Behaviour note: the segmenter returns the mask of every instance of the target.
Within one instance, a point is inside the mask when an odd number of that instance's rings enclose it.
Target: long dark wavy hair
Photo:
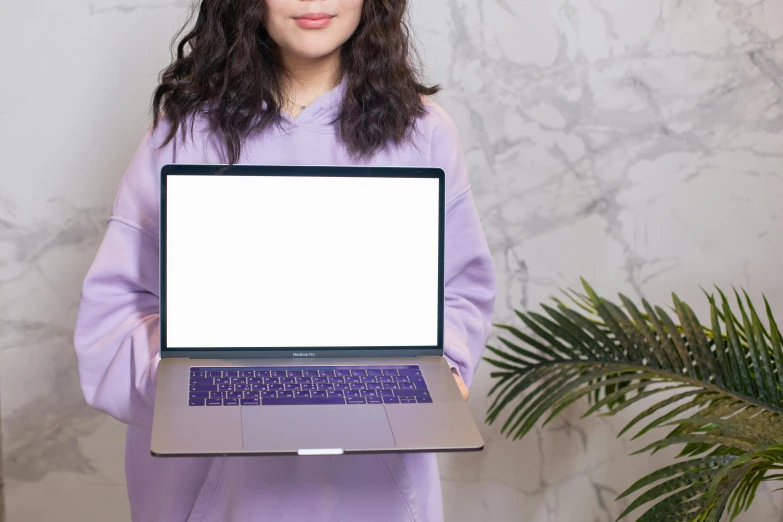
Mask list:
[[[172,44],[181,36],[197,11],[198,15],[194,26],[180,41],[176,48],[176,59],[162,72],[152,100],[153,128],[165,117],[171,125],[163,146],[173,140],[180,129],[186,137],[189,121],[191,134],[196,114],[206,115],[211,131],[223,136],[229,164],[234,164],[240,158],[243,140],[250,135],[281,123],[281,108],[284,104],[283,80],[287,74],[281,63],[277,47],[263,25],[265,0],[202,0],[193,7],[190,19],[174,37]],[[338,135],[352,157],[362,159],[369,158],[389,143],[399,144],[410,139],[417,119],[426,114],[421,95],[432,95],[440,90],[439,86],[429,87],[421,84],[418,57],[410,42],[410,32],[406,22],[407,0],[364,0],[361,19],[356,31],[340,50],[342,72],[348,76],[344,100],[335,123],[338,127]]]

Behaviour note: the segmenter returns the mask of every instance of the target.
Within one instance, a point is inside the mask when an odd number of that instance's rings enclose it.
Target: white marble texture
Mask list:
[[[411,15],[429,77],[446,88],[438,98],[457,121],[469,161],[474,194],[496,262],[499,287],[495,322],[513,322],[512,308],[532,309],[562,286],[575,286],[583,275],[600,291],[666,302],[672,290],[704,312],[700,287],[742,285],[758,299],[763,291],[783,315],[783,220],[780,203],[783,187],[783,0],[413,0]],[[123,427],[83,405],[76,376],[70,339],[81,281],[95,253],[119,179],[148,122],[147,109],[157,72],[168,62],[168,42],[184,18],[188,2],[153,0],[29,0],[0,3],[0,137],[5,165],[0,178],[0,404],[7,517],[10,522],[53,519],[80,522],[129,520],[122,468]],[[520,441],[504,440],[496,427],[482,427],[488,446],[483,453],[441,457],[447,521],[612,522],[627,504],[613,499],[646,471],[668,462],[672,454],[626,457],[641,443],[614,439],[623,419],[578,419],[585,406],[579,403],[552,424]],[[780,493],[762,493],[742,522],[783,520]],[[490,367],[482,365],[472,391],[471,407],[477,419],[484,419]]]

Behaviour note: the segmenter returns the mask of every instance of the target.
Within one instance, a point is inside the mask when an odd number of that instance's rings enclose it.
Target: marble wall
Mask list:
[[[562,286],[575,286],[583,275],[602,293],[618,292],[665,303],[673,290],[704,312],[700,286],[744,286],[758,299],[763,291],[783,314],[783,222],[780,201],[783,191],[783,0],[412,0],[412,20],[430,79],[446,87],[439,99],[458,123],[470,165],[474,194],[495,259],[499,285],[495,322],[513,322],[512,309],[534,309]],[[188,2],[156,0],[29,0],[0,2],[0,139],[5,166],[0,177],[0,395],[6,512],[9,522],[53,520],[88,522],[129,520],[122,464],[123,426],[85,406],[77,383],[71,337],[81,282],[98,246],[119,180],[147,125],[147,108],[157,73],[168,61],[168,40],[184,19]],[[522,441],[506,441],[495,426],[482,428],[488,447],[481,453],[441,457],[447,521],[611,522],[627,504],[613,499],[646,471],[667,462],[671,455],[626,457],[641,443],[614,438],[623,419],[580,419],[582,403]],[[764,492],[741,521],[783,520],[780,494]],[[488,406],[489,366],[481,365],[469,404],[480,420]]]

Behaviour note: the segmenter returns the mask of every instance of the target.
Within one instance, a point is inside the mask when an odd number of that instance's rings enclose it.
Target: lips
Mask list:
[[[309,13],[295,18],[296,23],[302,28],[311,29],[317,29],[325,27],[329,24],[334,16],[326,13]]]

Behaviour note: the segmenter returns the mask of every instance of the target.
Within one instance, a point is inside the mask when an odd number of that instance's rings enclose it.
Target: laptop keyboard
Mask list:
[[[190,373],[189,406],[240,406],[348,404],[405,404],[428,403],[432,401],[420,369],[415,365],[396,366],[338,366],[276,367],[272,368],[256,367],[192,367]]]

